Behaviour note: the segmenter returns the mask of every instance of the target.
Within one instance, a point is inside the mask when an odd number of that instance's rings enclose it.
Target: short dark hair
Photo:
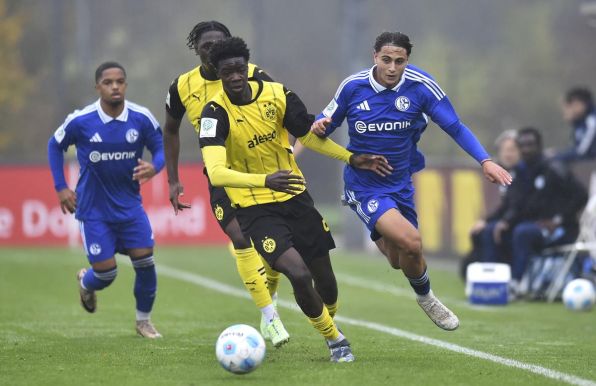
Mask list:
[[[117,68],[121,69],[124,74],[124,75],[126,79],[126,72],[123,66],[117,62],[113,61],[108,61],[103,63],[98,66],[95,72],[95,82],[97,83],[102,76],[103,72],[108,69],[113,68]]]
[[[196,51],[198,50],[197,43],[200,39],[203,33],[210,31],[219,31],[223,33],[227,37],[231,37],[231,34],[228,28],[223,24],[217,21],[205,21],[199,23],[195,25],[187,37],[187,45],[189,49]]]
[[[377,36],[375,41],[374,48],[375,52],[379,52],[383,46],[388,45],[392,45],[404,48],[409,56],[411,52],[413,45],[410,41],[409,36],[400,32],[384,32]]]
[[[523,127],[517,131],[517,135],[516,140],[519,140],[519,138],[525,135],[532,135],[535,139],[539,146],[542,146],[542,136],[539,130],[533,127]]]
[[[231,58],[242,57],[248,62],[250,57],[250,53],[244,40],[239,37],[231,37],[214,43],[209,52],[209,60],[213,68],[217,69],[217,66],[220,61]]]
[[[584,103],[585,105],[590,106],[593,104],[593,99],[592,94],[588,88],[582,87],[573,87],[566,92],[565,99],[565,103],[570,103],[573,101],[577,100]]]

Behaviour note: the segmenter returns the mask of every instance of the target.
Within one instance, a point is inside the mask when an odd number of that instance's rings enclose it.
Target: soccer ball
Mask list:
[[[224,369],[235,374],[246,374],[256,369],[262,362],[265,356],[266,350],[266,346],[264,340],[258,331],[252,327],[244,324],[237,324],[227,328],[220,334],[216,344],[216,358]]]
[[[592,308],[596,301],[596,293],[593,285],[589,280],[583,279],[575,279],[568,283],[565,288],[562,295],[564,304],[568,309],[576,311],[586,311]]]

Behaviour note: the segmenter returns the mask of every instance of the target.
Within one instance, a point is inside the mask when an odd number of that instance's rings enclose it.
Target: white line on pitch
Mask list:
[[[486,360],[507,366],[527,371],[552,379],[579,386],[596,386],[596,382],[536,365],[530,364],[453,344],[419,335],[403,330],[368,321],[349,318],[337,315],[335,319],[342,323],[361,327],[437,347],[458,353]],[[212,279],[196,274],[159,264],[157,270],[159,274],[201,286],[208,289],[239,298],[251,298],[246,291]],[[278,306],[301,312],[295,303],[278,299]]]
[[[347,274],[336,272],[335,275],[339,283],[370,290],[386,294],[414,299],[413,290],[404,289],[390,284],[372,281],[375,279],[368,279]],[[449,304],[455,304],[461,307],[465,307],[477,311],[491,312],[498,311],[503,311],[502,307],[472,305],[466,301],[458,299],[446,297],[439,294],[439,296],[444,303]]]

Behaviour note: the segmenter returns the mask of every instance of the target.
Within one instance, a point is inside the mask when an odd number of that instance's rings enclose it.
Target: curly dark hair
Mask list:
[[[406,50],[408,56],[410,56],[413,45],[410,41],[409,36],[400,32],[384,32],[377,36],[375,41],[374,48],[375,52],[379,52],[383,46],[388,45],[392,45],[403,48]]]
[[[209,60],[212,66],[217,69],[217,66],[220,61],[231,58],[242,57],[248,62],[250,57],[250,53],[244,40],[239,37],[231,37],[214,43],[209,52]]]
[[[217,21],[205,21],[199,23],[194,26],[192,30],[189,34],[187,38],[187,44],[188,48],[197,52],[198,52],[197,44],[203,33],[210,31],[219,31],[223,33],[227,37],[231,36],[229,29],[223,24]]]
[[[100,80],[102,76],[104,71],[111,68],[117,68],[121,69],[124,74],[125,78],[126,76],[126,72],[123,66],[117,62],[113,61],[109,61],[103,63],[98,66],[95,72],[95,81],[96,83]]]

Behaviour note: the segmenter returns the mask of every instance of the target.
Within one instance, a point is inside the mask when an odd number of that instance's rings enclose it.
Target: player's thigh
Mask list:
[[[116,245],[117,241],[116,236],[108,223],[102,221],[92,220],[79,220],[79,227],[83,246],[89,262],[94,269],[101,270],[105,270],[110,269],[116,266],[114,256],[116,252]]]
[[[328,252],[336,247],[336,246],[329,227],[325,220],[315,207],[313,201],[307,191],[288,201],[288,208],[287,220],[291,228],[294,246],[308,265],[313,260],[330,256]]]
[[[246,208],[237,209],[237,218],[243,232],[251,241],[257,251],[272,268],[276,269],[276,260],[285,252],[293,247],[291,229],[283,215],[270,208],[264,208],[264,205],[257,205]]]
[[[130,220],[122,223],[112,223],[111,225],[117,238],[117,242],[116,246],[117,252],[128,255],[132,258],[148,256],[153,253],[154,242],[154,238],[151,226],[148,217],[144,211]]]
[[[385,249],[389,254],[390,258],[396,249],[410,253],[421,250],[421,241],[419,231],[398,209],[392,208],[384,213],[377,221],[375,227],[377,231],[383,238]]]
[[[230,233],[238,229],[234,227],[234,224],[229,224],[236,218],[236,211],[231,202],[224,188],[212,186],[209,181],[209,187],[210,203],[213,214],[221,228],[231,239],[236,234]]]

